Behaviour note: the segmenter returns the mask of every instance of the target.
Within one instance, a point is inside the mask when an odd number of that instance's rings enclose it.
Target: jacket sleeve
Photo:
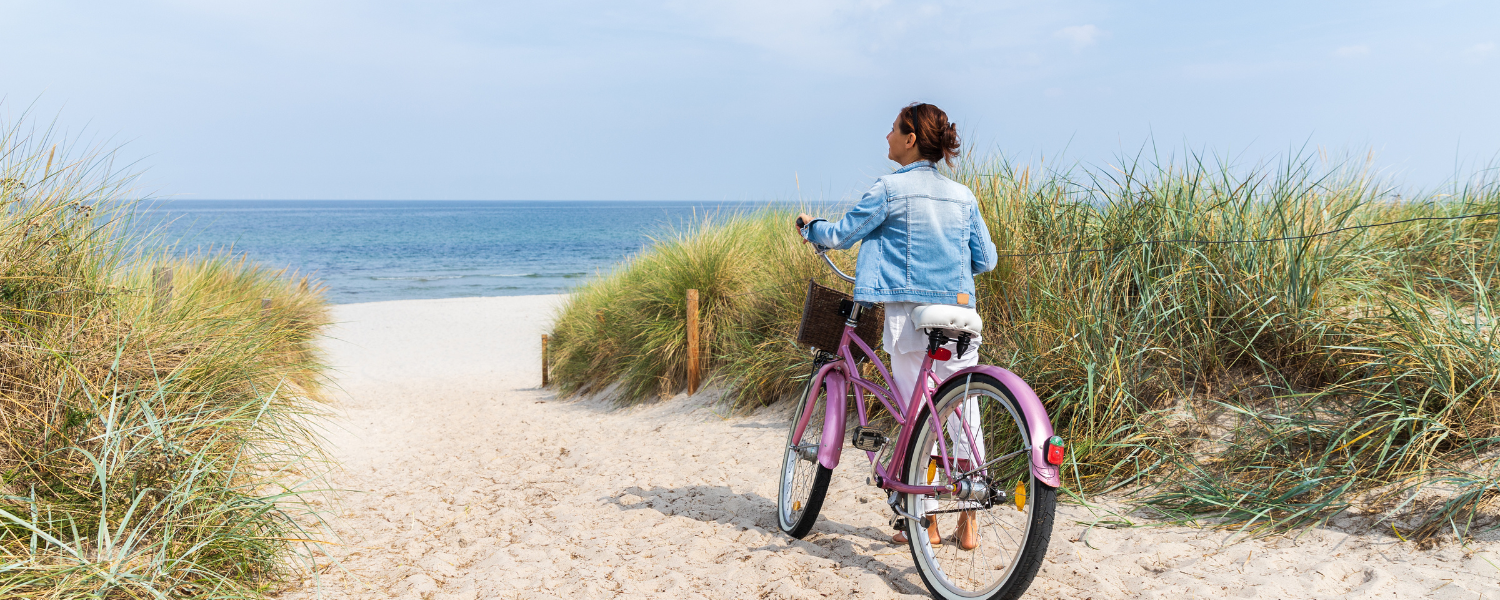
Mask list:
[[[996,248],[991,239],[987,225],[984,221],[978,207],[978,203],[976,201],[971,208],[969,247],[971,252],[971,270],[975,274],[987,272],[995,268],[998,259]]]
[[[804,238],[815,244],[834,249],[848,249],[869,234],[886,220],[888,214],[887,197],[884,181],[877,181],[871,189],[865,193],[861,200],[836,223],[831,223],[821,220],[816,220],[803,229]]]

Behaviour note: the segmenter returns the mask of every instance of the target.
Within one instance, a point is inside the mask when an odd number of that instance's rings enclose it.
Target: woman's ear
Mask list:
[[[903,141],[905,148],[909,149],[915,147],[917,142],[917,137],[915,132],[905,134]]]

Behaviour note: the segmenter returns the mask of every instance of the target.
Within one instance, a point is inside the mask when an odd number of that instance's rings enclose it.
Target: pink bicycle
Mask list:
[[[857,348],[887,382],[893,381],[886,367],[856,331],[865,308],[845,300],[839,314],[845,318],[836,349],[816,348],[815,366],[789,431],[778,495],[778,520],[781,530],[798,539],[809,533],[823,504],[832,472],[839,464],[844,439],[848,399],[852,390],[860,424],[853,429],[851,445],[867,454],[872,466],[866,483],[887,491],[893,529],[904,532],[919,575],[934,597],[946,599],[1013,599],[1023,595],[1043,561],[1051,533],[1064,448],[1041,401],[1027,384],[1008,370],[986,364],[963,369],[941,382],[934,382],[933,362],[950,360],[953,352],[943,346],[953,341],[960,357],[982,326],[974,312],[956,306],[930,305],[912,314],[915,326],[928,335],[928,350],[911,397],[903,405],[894,390],[863,378],[851,347]],[[869,423],[866,395],[879,401],[894,420],[894,439]],[[946,519],[951,527],[968,528],[962,539],[931,540],[928,526]],[[819,246],[818,253],[838,276],[852,283],[854,279],[840,271]]]

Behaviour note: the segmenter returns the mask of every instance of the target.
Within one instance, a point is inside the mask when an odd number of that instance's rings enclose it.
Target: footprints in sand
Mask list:
[[[790,540],[774,526],[773,505],[785,414],[725,419],[686,398],[621,411],[599,403],[558,401],[548,392],[535,390],[537,347],[496,345],[495,339],[538,339],[550,300],[533,297],[386,303],[337,306],[336,317],[348,325],[328,349],[345,369],[340,384],[350,394],[329,437],[332,453],[345,467],[331,475],[330,485],[345,492],[327,514],[340,544],[328,546],[323,569],[280,595],[285,599],[331,599],[700,598],[722,599],[927,598],[905,547],[890,545],[881,495],[863,484],[862,456],[851,451],[834,477],[824,514],[807,540]],[[1047,560],[1027,597],[1064,599],[1163,598],[1309,598],[1426,597],[1500,600],[1497,541],[1482,541],[1471,550],[1410,551],[1385,538],[1314,529],[1301,536],[1224,545],[1226,533],[1177,527],[1110,528],[1080,525],[1100,518],[1075,505],[1062,505]],[[468,320],[449,318],[458,309]]]

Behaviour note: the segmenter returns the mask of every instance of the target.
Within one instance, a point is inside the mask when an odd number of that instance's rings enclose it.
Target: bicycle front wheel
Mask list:
[[[827,386],[820,386],[815,397],[809,402],[809,394],[812,376],[798,399],[799,407],[791,419],[781,472],[777,507],[778,523],[782,531],[794,538],[803,538],[811,529],[823,504],[832,471],[817,462],[817,455],[822,439],[827,398]],[[799,436],[796,429],[804,413],[809,415],[807,425]]]
[[[936,414],[924,408],[906,452],[903,474],[906,484],[952,486],[957,480],[986,493],[966,500],[947,493],[934,496],[907,495],[906,508],[910,514],[936,519],[941,532],[952,532],[942,545],[933,546],[920,524],[909,518],[905,525],[909,546],[920,577],[936,598],[1008,600],[1022,596],[1042,563],[1050,537],[1056,500],[1055,489],[1036,481],[1030,467],[1030,437],[1022,411],[1003,384],[989,376],[976,374],[940,388],[933,404]]]

